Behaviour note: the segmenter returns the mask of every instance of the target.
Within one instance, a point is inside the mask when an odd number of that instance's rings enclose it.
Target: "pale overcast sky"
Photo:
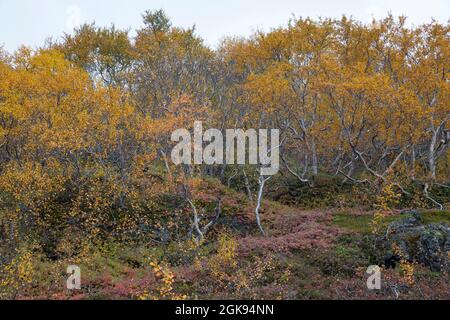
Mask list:
[[[448,22],[450,10],[450,0],[287,0],[144,0],[0,0],[0,45],[4,45],[7,50],[13,51],[23,44],[33,47],[42,45],[47,37],[59,38],[64,32],[70,32],[73,26],[82,23],[95,21],[98,26],[107,26],[113,23],[120,28],[129,28],[133,30],[141,26],[141,15],[146,10],[163,8],[172,20],[174,25],[187,27],[196,24],[197,32],[210,46],[215,47],[224,36],[247,36],[257,29],[268,30],[273,27],[285,25],[293,14],[297,17],[339,17],[344,14],[369,23],[373,15],[378,18],[390,12],[397,16],[402,14],[408,16],[411,24],[430,22],[432,18],[444,23]]]

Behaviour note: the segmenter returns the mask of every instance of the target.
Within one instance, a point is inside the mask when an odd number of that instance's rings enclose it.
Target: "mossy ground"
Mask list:
[[[333,223],[338,226],[352,231],[364,234],[371,232],[371,222],[373,219],[373,213],[368,212],[367,214],[356,215],[351,213],[351,211],[342,211],[338,213],[333,215]],[[443,222],[444,223],[450,224],[450,211],[436,211],[424,210],[420,212],[424,224],[439,223]],[[387,215],[382,218],[381,222],[384,227],[386,227],[391,223],[398,220],[406,217],[408,215],[395,214],[391,215]]]

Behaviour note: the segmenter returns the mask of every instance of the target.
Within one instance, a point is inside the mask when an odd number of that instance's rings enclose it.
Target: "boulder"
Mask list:
[[[426,225],[424,224],[420,215],[417,211],[408,211],[403,213],[406,217],[389,225],[384,236],[376,239],[376,248],[386,267],[394,267],[402,258],[410,262],[417,262],[429,267],[432,271],[450,271],[449,254],[450,256],[450,228],[447,224],[441,223],[437,223]],[[393,249],[398,247],[398,253]]]

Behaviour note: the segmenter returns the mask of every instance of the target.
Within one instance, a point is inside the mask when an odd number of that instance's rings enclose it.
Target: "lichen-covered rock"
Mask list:
[[[430,266],[432,270],[449,270],[450,238],[450,227],[444,224],[432,224],[427,226],[420,236],[419,257],[419,261],[424,264]]]
[[[420,215],[417,211],[404,212],[409,216],[389,225],[384,236],[377,239],[376,246],[383,260],[386,267],[394,267],[396,263],[403,259],[412,262],[417,262],[427,266],[434,271],[450,271],[449,254],[450,256],[450,227],[444,223],[424,225]]]

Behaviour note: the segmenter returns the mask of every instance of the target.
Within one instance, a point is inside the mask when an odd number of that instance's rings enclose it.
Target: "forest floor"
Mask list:
[[[265,201],[261,218],[269,236],[263,237],[255,229],[251,211],[243,209],[236,228],[225,231],[212,231],[200,246],[193,241],[164,244],[153,242],[146,245],[132,246],[114,242],[97,245],[86,252],[85,257],[76,262],[81,268],[82,290],[68,291],[65,287],[65,275],[60,271],[68,261],[42,261],[35,267],[37,278],[19,299],[255,299],[450,299],[450,281],[448,273],[434,272],[421,265],[398,266],[392,269],[382,269],[382,289],[372,291],[367,289],[367,268],[375,263],[371,225],[374,211],[362,209],[341,209],[303,210],[275,202]],[[438,222],[450,223],[450,212],[423,211],[422,215],[425,223]],[[394,212],[382,218],[385,226],[401,217],[400,212]],[[247,222],[248,228],[242,228]]]

